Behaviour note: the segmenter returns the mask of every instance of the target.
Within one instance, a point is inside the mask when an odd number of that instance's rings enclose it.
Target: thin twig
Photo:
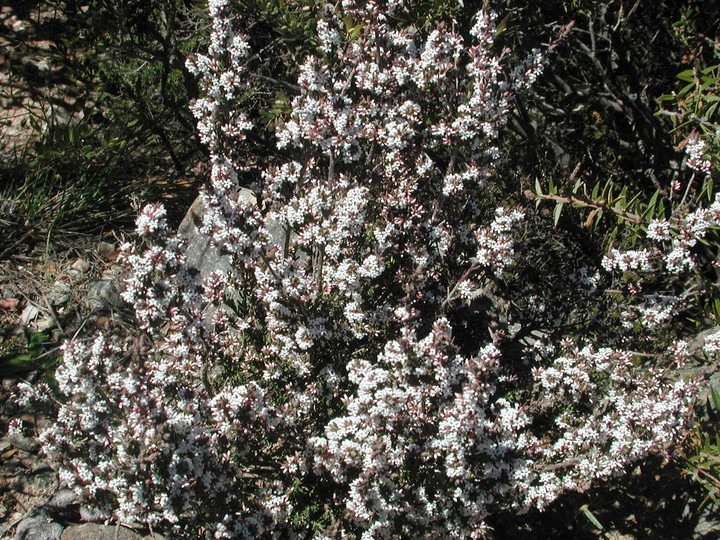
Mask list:
[[[576,196],[565,197],[557,194],[537,194],[527,189],[524,194],[530,199],[551,200],[560,203],[568,203],[603,211],[611,211],[619,217],[635,224],[642,224],[643,220],[639,215],[623,210],[605,205],[589,199],[580,198]]]
[[[46,297],[43,293],[42,298],[50,314],[58,329],[65,335],[65,331],[57,315],[55,310]]]
[[[299,86],[277,79],[270,77],[254,73],[248,72],[249,76],[253,78],[285,87],[296,92],[302,92],[303,89]]]

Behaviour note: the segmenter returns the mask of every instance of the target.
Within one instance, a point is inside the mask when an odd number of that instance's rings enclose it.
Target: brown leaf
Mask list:
[[[0,308],[12,311],[16,310],[20,302],[20,300],[16,298],[5,298],[0,300]]]
[[[111,320],[107,317],[99,317],[95,322],[96,327],[100,330],[104,330],[109,328]]]
[[[16,454],[18,449],[12,448],[0,454],[0,459],[2,460],[6,460],[10,458]]]
[[[89,262],[82,258],[78,258],[72,265],[71,268],[77,271],[78,272],[83,273],[87,272],[90,268],[90,266]]]

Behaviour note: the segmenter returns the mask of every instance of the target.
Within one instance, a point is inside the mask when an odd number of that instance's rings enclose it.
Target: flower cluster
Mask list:
[[[707,158],[706,155],[708,145],[704,139],[700,137],[698,133],[694,133],[691,137],[685,149],[685,151],[688,157],[687,163],[689,167],[706,175],[709,175],[712,169],[712,161]],[[717,139],[717,132],[714,137]]]
[[[134,306],[140,331],[137,338],[126,342],[101,334],[91,347],[71,341],[57,377],[64,400],[56,424],[42,435],[46,451],[62,463],[62,478],[118,521],[146,522],[181,535],[226,538],[305,536],[364,538],[415,537],[479,538],[488,534],[487,516],[545,507],[567,490],[582,490],[652,452],[665,452],[684,426],[695,388],[692,382],[670,381],[664,367],[678,360],[669,352],[654,365],[621,348],[562,347],[517,341],[521,356],[508,353],[511,337],[488,305],[498,305],[504,276],[517,258],[513,240],[524,219],[524,209],[495,204],[488,194],[500,136],[516,94],[541,74],[544,57],[536,50],[515,66],[494,52],[495,16],[490,10],[478,13],[467,42],[452,24],[425,29],[410,27],[402,0],[345,1],[326,9],[317,26],[318,50],[300,64],[292,110],[276,129],[276,144],[288,159],[250,169],[245,142],[252,115],[236,109],[237,97],[248,88],[249,44],[235,29],[228,0],[211,0],[212,30],[209,52],[190,61],[206,95],[193,106],[201,136],[211,152],[212,178],[201,194],[206,208],[202,229],[230,259],[230,271],[202,276],[184,258],[184,243],[168,229],[161,206],[148,206],[137,221],[146,248],[127,246],[130,274],[123,297]],[[608,252],[606,270],[650,271],[655,252]],[[683,225],[697,240],[718,215],[716,207],[684,217]],[[645,304],[648,326],[666,323],[666,303],[658,297]],[[598,277],[585,268],[575,280],[595,292]],[[681,237],[658,224],[653,233],[658,242]],[[254,177],[249,197],[239,177]]]
[[[638,250],[626,250],[610,249],[601,263],[606,270],[626,272],[631,271],[642,272],[667,271],[673,274],[679,274],[695,267],[691,250],[705,235],[710,228],[720,226],[720,194],[717,194],[711,205],[706,208],[701,207],[671,219],[653,220],[647,226],[646,238],[652,241],[654,246]]]
[[[527,506],[542,508],[563,491],[588,489],[591,479],[615,476],[624,472],[627,465],[651,452],[664,452],[687,427],[686,420],[676,412],[691,407],[699,385],[689,381],[668,381],[659,367],[647,366],[642,376],[638,377],[638,359],[630,352],[608,348],[601,349],[569,347],[566,343],[563,356],[557,357],[550,366],[536,369],[534,375],[537,382],[536,406],[546,410],[556,407],[558,403],[568,404],[553,420],[563,432],[561,437],[537,448],[536,483],[528,485],[524,502]],[[681,352],[672,360],[677,366],[685,360]]]

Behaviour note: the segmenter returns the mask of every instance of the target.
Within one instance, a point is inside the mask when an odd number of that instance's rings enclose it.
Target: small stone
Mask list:
[[[64,488],[57,491],[47,503],[42,507],[53,520],[66,523],[79,521],[80,515],[80,505],[78,497],[73,491],[67,488]]]
[[[111,243],[102,241],[98,243],[97,247],[97,251],[100,256],[106,257],[111,254],[117,250],[116,245]]]
[[[25,32],[30,28],[31,24],[27,21],[19,19],[16,19],[10,23],[13,32],[18,33]]]
[[[58,343],[64,340],[62,339],[66,337],[68,337],[59,329],[53,329],[50,335],[50,341],[52,341]]]
[[[28,453],[34,453],[38,451],[40,447],[39,443],[35,440],[20,434],[17,433],[13,434],[8,434],[0,440],[0,448],[5,447],[9,447],[11,446]]]
[[[51,316],[45,316],[37,321],[36,326],[36,332],[44,332],[53,329],[55,326],[55,319]]]
[[[101,281],[110,281],[114,283],[120,282],[123,278],[125,274],[125,269],[118,265],[113,264],[104,270],[101,275]]]
[[[21,301],[17,298],[0,298],[0,309],[11,311],[15,311]]]
[[[142,536],[127,528],[115,525],[102,525],[94,523],[86,523],[79,525],[75,525],[68,527],[63,531],[61,539],[64,540],[141,540]]]
[[[87,304],[92,309],[103,309],[111,307],[116,307],[122,305],[122,299],[114,283],[107,281],[95,281],[88,284],[87,293]]]
[[[59,490],[53,495],[51,499],[46,505],[51,506],[58,508],[62,507],[66,507],[78,504],[78,497],[76,493],[70,489],[66,488]]]
[[[2,287],[2,298],[7,299],[13,298],[17,298],[19,294],[18,292],[13,286],[9,285],[6,285]]]
[[[51,518],[45,509],[41,508],[32,511],[18,526],[16,530],[15,540],[60,540],[64,527],[60,524],[51,521]]]
[[[103,521],[106,516],[97,509],[93,507],[83,503],[80,507],[80,515],[81,521],[90,522],[94,522]]]
[[[78,258],[72,265],[71,268],[76,271],[80,273],[86,273],[90,268],[89,262],[82,258]]]
[[[57,306],[65,304],[70,299],[72,290],[70,285],[64,281],[58,280],[53,284],[51,289],[47,295],[48,302],[53,306]]]
[[[46,474],[48,473],[52,474],[53,470],[48,463],[41,463],[31,470],[31,474],[34,475]]]

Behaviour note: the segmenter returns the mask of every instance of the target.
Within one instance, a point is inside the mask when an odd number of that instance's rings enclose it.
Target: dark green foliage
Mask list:
[[[202,11],[189,2],[179,0],[163,1],[139,1],[98,0],[89,2],[67,3],[63,11],[68,23],[68,31],[56,45],[56,56],[69,67],[74,78],[90,93],[97,93],[97,119],[117,123],[121,120],[139,126],[146,143],[153,141],[171,160],[178,173],[184,173],[200,156],[201,149],[195,135],[194,121],[187,107],[190,99],[197,97],[197,84],[185,66],[186,55],[200,48],[201,27],[207,23]]]

